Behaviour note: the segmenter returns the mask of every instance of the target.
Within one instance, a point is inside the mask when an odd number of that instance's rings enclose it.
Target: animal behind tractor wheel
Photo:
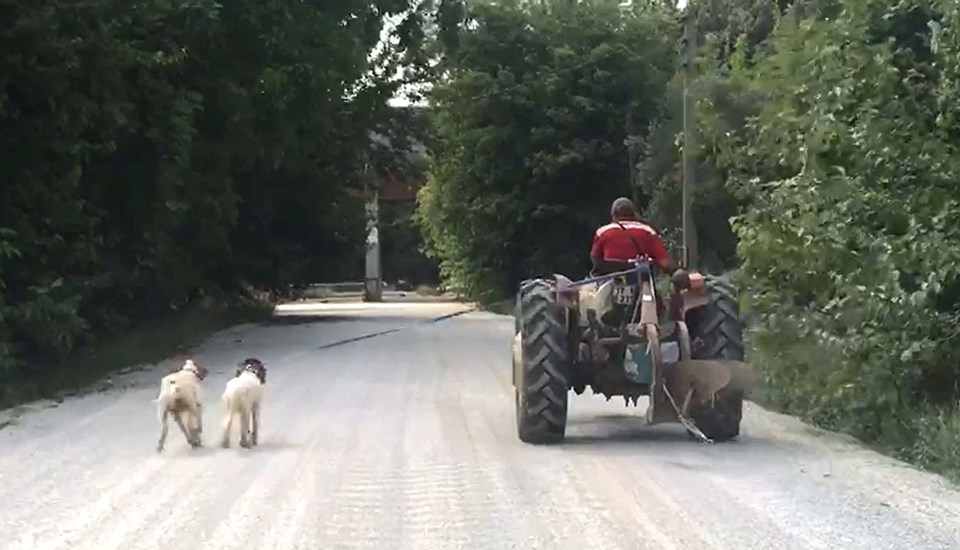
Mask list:
[[[513,363],[514,373],[518,438],[527,443],[535,444],[558,443],[564,439],[567,416],[570,362],[567,344],[566,312],[555,300],[552,286],[544,280],[523,281],[520,287],[518,299],[518,316],[521,339],[521,357]]]
[[[744,361],[745,353],[742,324],[739,314],[739,306],[735,289],[728,283],[715,277],[706,277],[705,287],[709,300],[707,305],[690,313],[688,325],[693,346],[692,359],[707,359]],[[707,437],[719,442],[726,441],[738,436],[742,417],[743,388],[725,388],[717,392],[715,399],[692,407],[690,415],[696,425]]]

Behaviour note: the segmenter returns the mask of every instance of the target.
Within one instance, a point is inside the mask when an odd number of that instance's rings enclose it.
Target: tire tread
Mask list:
[[[517,393],[517,425],[519,438],[526,443],[537,444],[559,443],[564,439],[568,406],[569,368],[564,310],[554,301],[552,287],[546,280],[532,280],[521,283],[517,301],[518,328],[522,333],[523,361]]]

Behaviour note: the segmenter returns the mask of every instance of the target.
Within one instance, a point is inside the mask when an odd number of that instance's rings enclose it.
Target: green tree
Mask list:
[[[473,297],[488,300],[510,294],[520,279],[555,272],[583,274],[589,264],[587,254],[593,229],[607,219],[611,199],[632,193],[625,141],[628,127],[646,129],[659,112],[665,87],[675,70],[674,12],[656,3],[636,3],[629,9],[619,7],[615,1],[576,2],[557,2],[518,5],[484,3],[470,4],[456,33],[446,34],[447,48],[439,66],[443,76],[431,93],[434,126],[430,150],[432,159],[429,181],[420,192],[418,217],[430,255],[439,261],[442,275]]]
[[[799,17],[828,18],[836,15],[840,7],[835,0],[690,0],[687,13],[694,23],[696,42],[693,77],[690,88],[696,103],[695,113],[698,144],[694,153],[697,160],[693,194],[693,212],[700,252],[699,267],[708,271],[726,271],[737,267],[736,248],[737,240],[729,220],[745,207],[728,186],[729,175],[719,161],[717,148],[727,134],[738,130],[760,109],[763,99],[730,78],[730,70],[768,54],[770,34],[781,17]],[[671,82],[665,110],[651,131],[646,150],[639,163],[638,177],[648,219],[663,230],[665,238],[676,246],[680,246],[681,210],[682,93],[682,81],[679,75]]]
[[[948,456],[942,447],[954,429],[931,423],[925,407],[953,407],[957,399],[960,278],[957,217],[960,197],[955,104],[958,58],[956,5],[918,0],[892,5],[881,1],[844,2],[840,17],[826,21],[793,17],[781,20],[771,44],[771,54],[736,69],[733,79],[763,102],[758,114],[725,141],[721,162],[732,177],[730,186],[748,207],[736,223],[744,286],[759,316],[754,362],[762,366],[773,402],[829,427],[843,429],[869,441],[898,442],[900,454],[929,465]]]
[[[204,297],[222,298],[237,294],[245,284],[274,289],[335,273],[363,252],[362,207],[347,191],[361,186],[361,167],[370,157],[370,131],[393,116],[386,102],[408,77],[393,78],[401,63],[413,66],[408,78],[422,78],[426,57],[421,48],[430,7],[403,0],[349,0],[330,5],[289,0],[218,2],[212,0],[121,2],[110,0],[68,0],[56,4],[18,0],[0,0],[5,25],[0,34],[0,151],[0,370],[38,375],[74,348],[106,332],[123,330],[140,321],[166,316]],[[379,46],[387,19],[397,22],[383,48]]]

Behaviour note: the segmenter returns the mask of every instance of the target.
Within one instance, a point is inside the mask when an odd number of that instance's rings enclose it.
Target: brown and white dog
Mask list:
[[[158,416],[161,427],[160,435],[156,448],[157,452],[162,452],[164,448],[168,430],[168,415],[173,414],[175,420],[191,447],[196,448],[201,446],[202,422],[201,388],[200,383],[207,375],[208,369],[195,363],[192,359],[187,359],[181,368],[172,371],[161,379],[161,386],[158,398],[154,400],[158,405]],[[187,414],[188,423],[185,427],[182,415]]]
[[[241,362],[236,369],[234,378],[228,381],[222,397],[222,404],[224,409],[223,430],[221,446],[227,449],[230,445],[230,435],[234,416],[240,416],[240,447],[249,448],[258,443],[260,409],[263,396],[267,369],[259,359],[249,358]]]

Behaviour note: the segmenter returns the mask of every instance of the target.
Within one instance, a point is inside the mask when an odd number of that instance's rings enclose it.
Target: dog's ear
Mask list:
[[[238,377],[242,374],[244,370],[243,367],[236,367],[235,370],[234,378]]]
[[[258,370],[258,377],[260,378],[261,384],[265,384],[266,383],[266,379],[267,369],[261,365],[259,369]]]

